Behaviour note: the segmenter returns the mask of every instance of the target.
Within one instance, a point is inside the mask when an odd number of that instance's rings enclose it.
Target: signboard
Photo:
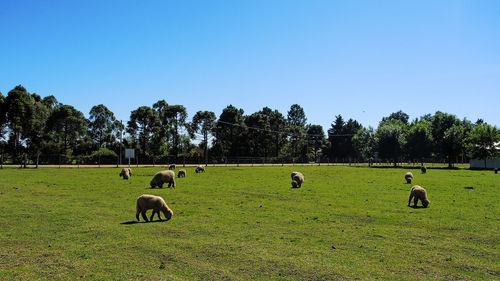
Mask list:
[[[131,158],[135,158],[135,152],[134,154],[135,150],[133,149],[125,149],[125,157],[130,159]]]

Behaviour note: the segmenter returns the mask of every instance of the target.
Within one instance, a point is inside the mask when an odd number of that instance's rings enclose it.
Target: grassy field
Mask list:
[[[393,168],[360,168],[344,166],[286,166],[282,167],[208,167],[205,174],[194,174],[194,168],[188,168],[187,178],[176,179],[176,189],[148,189],[149,180],[159,168],[133,168],[133,177],[127,181],[120,179],[118,168],[51,168],[29,169],[5,168],[0,170],[0,280],[270,280],[331,280],[346,279],[423,280],[500,280],[500,176],[488,171],[431,169],[424,176],[417,170],[412,170],[415,176],[414,183],[426,187],[431,203],[428,209],[407,207],[410,185],[405,183],[404,175],[409,169]],[[142,194],[161,195],[174,212],[173,218],[168,222],[135,223],[135,200]],[[307,179],[300,189],[291,189],[290,171],[301,170]]]

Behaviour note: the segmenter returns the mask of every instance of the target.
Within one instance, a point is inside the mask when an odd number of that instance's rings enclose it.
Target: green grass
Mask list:
[[[348,167],[344,166],[271,167],[208,167],[206,173],[194,174],[194,168],[187,168],[187,178],[176,179],[176,189],[148,189],[148,183],[158,168],[133,168],[133,176],[128,182],[119,178],[119,168],[60,169],[56,168],[25,169],[5,168],[0,170],[0,280],[270,280],[305,280],[370,279],[395,280],[500,280],[500,176],[488,171],[452,170],[432,169],[422,176],[418,170],[412,170],[415,176],[414,183],[427,188],[431,207],[414,209],[407,207],[410,186],[404,180],[405,169]],[[121,224],[135,220],[135,200],[142,194],[161,195],[174,212],[172,220],[165,222]],[[290,175],[293,170],[303,171],[306,180],[301,189],[292,189]]]

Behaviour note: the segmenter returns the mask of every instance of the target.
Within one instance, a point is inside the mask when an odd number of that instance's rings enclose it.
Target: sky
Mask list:
[[[304,108],[308,123],[322,125],[326,131],[339,113],[346,120],[352,117],[364,126],[376,127],[383,117],[402,109],[413,119],[428,113],[443,111],[474,122],[479,118],[500,128],[500,1],[445,1],[315,1],[272,0],[226,1],[126,1],[48,1],[0,0],[0,91],[4,96],[17,85],[21,84],[30,92],[43,96],[54,95],[60,103],[72,105],[87,116],[93,106],[104,103],[119,120],[128,121],[132,110],[144,105],[150,106],[162,98],[170,104],[182,104],[187,108],[189,120],[198,110],[211,110],[218,116],[230,103],[250,114],[267,106],[286,115],[291,105],[297,103]]]

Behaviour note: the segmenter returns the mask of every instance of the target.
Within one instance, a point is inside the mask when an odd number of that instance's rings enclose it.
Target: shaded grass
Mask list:
[[[69,279],[196,280],[305,280],[372,279],[414,280],[427,279],[495,280],[500,278],[500,212],[499,177],[490,171],[448,170],[431,170],[422,175],[414,169],[414,183],[426,187],[431,201],[430,208],[407,208],[410,186],[404,182],[404,170],[338,166],[279,167],[208,167],[206,173],[194,174],[194,168],[187,170],[187,178],[176,179],[176,189],[149,189],[149,181],[158,168],[133,168],[133,177],[127,182],[118,177],[120,169],[106,168],[65,169],[49,168],[24,170],[11,168],[1,170],[0,195],[0,279],[42,279],[65,280]],[[135,220],[135,199],[144,193],[162,196],[175,214],[171,221],[153,223],[129,223]],[[291,189],[291,170],[301,170],[307,179],[301,189]]]

